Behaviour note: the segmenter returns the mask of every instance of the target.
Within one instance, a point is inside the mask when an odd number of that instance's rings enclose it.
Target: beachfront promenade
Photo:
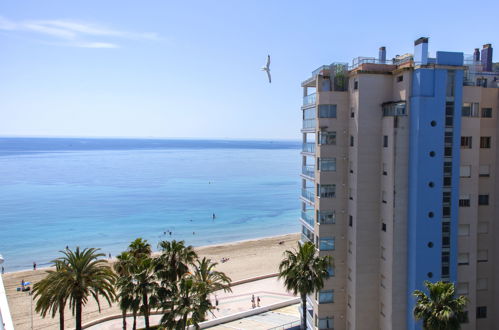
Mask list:
[[[224,272],[235,282],[267,274],[277,273],[279,263],[282,259],[284,250],[296,248],[299,235],[295,234],[286,235],[196,248],[200,257],[206,257],[218,262],[224,257],[230,261],[217,264],[217,270]],[[31,296],[24,292],[15,291],[22,281],[36,283],[45,277],[47,269],[37,269],[36,271],[30,270],[12,273],[6,273],[3,277],[6,292],[15,330],[31,330],[31,321],[33,316],[34,329],[54,329],[58,327],[58,317],[52,318],[48,317],[42,318],[31,309]],[[272,292],[277,293],[277,297],[284,292],[283,289],[275,289],[271,286],[264,289],[256,284],[247,284],[245,293],[234,290],[233,296],[234,304],[228,307],[232,309],[221,309],[220,313],[237,313],[239,308],[251,308],[251,299],[246,295],[250,292],[260,292],[262,304],[272,303],[272,295],[264,292]],[[103,302],[99,311],[94,301],[90,299],[88,303],[83,309],[83,324],[87,324],[93,321],[107,317],[120,314],[120,310],[116,304],[110,307],[107,303]],[[65,321],[68,328],[74,326],[74,319],[70,310],[66,307],[65,314]],[[220,307],[229,302],[221,293],[218,298]]]
[[[227,293],[223,292],[217,292],[217,297],[219,302],[218,309],[214,311],[214,315],[209,315],[208,319],[220,318],[235,314],[253,310],[251,302],[252,295],[261,299],[260,307],[264,307],[297,299],[285,290],[282,282],[275,277],[268,278],[232,286],[232,292]],[[209,329],[267,329],[300,320],[299,311],[295,301],[291,307],[285,307],[269,312],[265,312],[254,316],[250,316],[223,324],[212,327]],[[111,320],[85,328],[91,330],[118,330],[122,329],[122,318]],[[152,324],[158,324],[162,315],[153,315],[150,319]],[[144,327],[144,321],[143,317],[138,317],[137,322],[138,328]],[[130,316],[127,320],[128,326],[132,324],[132,319]],[[215,302],[214,295],[211,301]]]

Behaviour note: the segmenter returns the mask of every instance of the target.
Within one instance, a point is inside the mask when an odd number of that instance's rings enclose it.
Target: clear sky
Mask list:
[[[347,62],[358,56],[377,56],[379,46],[387,46],[387,58],[413,51],[413,40],[421,36],[430,36],[430,53],[438,50],[471,52],[485,43],[492,43],[495,48],[494,61],[499,61],[499,0],[483,0],[479,2],[442,0],[422,1],[258,1],[223,0],[209,1],[125,0],[85,0],[78,1],[56,0],[14,0],[0,2],[0,136],[86,136],[298,139],[300,125],[301,83],[318,66],[336,61]],[[268,83],[265,73],[260,71],[268,53],[272,56],[272,84]]]

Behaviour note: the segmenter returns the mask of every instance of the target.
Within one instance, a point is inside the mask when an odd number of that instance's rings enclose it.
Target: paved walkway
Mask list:
[[[300,317],[299,308],[300,304],[296,304],[290,306],[259,314],[211,327],[206,329],[215,330],[231,330],[236,329],[241,330],[245,329],[258,330],[265,330],[277,327],[280,329],[299,329]]]
[[[249,310],[252,309],[251,298],[253,294],[255,297],[260,297],[261,301],[260,306],[265,306],[285,301],[295,297],[291,294],[287,293],[282,282],[276,279],[278,277],[273,277],[238,285],[233,287],[231,293],[217,292],[216,296],[219,302],[218,309],[214,311],[214,315],[209,315],[208,319],[216,318]],[[97,330],[118,330],[122,329],[122,319],[118,318],[95,325],[86,329]],[[152,315],[150,318],[150,325],[158,324],[162,315]],[[137,328],[144,327],[144,320],[142,316],[137,319]],[[131,325],[133,321],[132,317],[127,317],[127,324]],[[215,296],[210,298],[215,306]],[[264,329],[250,327],[248,329]],[[283,323],[288,323],[286,319]]]

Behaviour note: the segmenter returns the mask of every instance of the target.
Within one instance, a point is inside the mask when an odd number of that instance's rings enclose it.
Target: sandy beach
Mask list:
[[[217,270],[225,272],[234,281],[277,272],[279,263],[285,250],[295,248],[300,234],[289,234],[287,235],[208,246],[195,248],[200,257],[206,257],[218,262]],[[43,279],[46,273],[46,269],[39,269],[35,271],[24,271],[4,274],[3,279],[14,324],[16,330],[31,329],[31,297],[27,293],[17,292],[16,288],[20,286],[21,281],[35,283]],[[83,310],[83,323],[109,315],[120,314],[118,306],[110,306],[106,303],[101,301],[101,312],[99,313],[97,305],[94,300],[90,300]],[[33,329],[58,329],[58,315],[53,319],[49,316],[44,319],[37,314],[33,312]],[[66,328],[74,328],[74,320],[69,309],[65,312]],[[229,258],[229,262],[221,263],[221,258]]]

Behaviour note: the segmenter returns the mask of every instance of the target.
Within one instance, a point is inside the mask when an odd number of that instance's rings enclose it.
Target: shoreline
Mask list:
[[[270,239],[274,239],[277,237],[286,237],[290,235],[295,235],[300,233],[290,233],[286,234],[260,237],[247,239],[233,241],[222,243],[218,243],[207,245],[193,246],[194,250],[202,249],[218,247],[223,246],[237,245],[238,244],[264,240]],[[34,270],[31,267],[26,269],[22,269],[13,271],[5,271],[3,275],[14,274],[24,272],[29,272]],[[54,266],[48,266],[38,267],[37,265],[36,271],[46,270],[50,270]],[[111,258],[102,258],[105,260],[112,263],[117,259],[113,257]],[[154,251],[153,249],[152,254],[153,256],[158,255],[161,251]]]
[[[271,236],[196,247],[195,250],[200,258],[206,257],[217,263],[216,269],[226,273],[231,279],[233,283],[245,279],[277,272],[279,263],[285,250],[295,248],[300,236],[299,232],[290,234]],[[31,311],[30,305],[31,300],[29,295],[15,291],[20,285],[21,280],[32,283],[31,286],[45,277],[47,272],[51,267],[45,267],[34,270],[15,271],[2,275],[15,329],[19,330],[30,329]],[[90,299],[88,303],[83,310],[83,324],[109,315],[121,313],[116,303],[110,306],[103,302],[101,306],[101,312],[98,311],[97,303]],[[58,327],[58,317],[53,318],[47,317],[42,319],[38,314],[33,313],[35,328],[40,329],[50,329]],[[67,326],[73,326],[74,320],[71,312],[68,308],[65,313],[65,321]],[[116,258],[104,259],[112,264]],[[221,258],[229,258],[227,262],[221,263]]]

